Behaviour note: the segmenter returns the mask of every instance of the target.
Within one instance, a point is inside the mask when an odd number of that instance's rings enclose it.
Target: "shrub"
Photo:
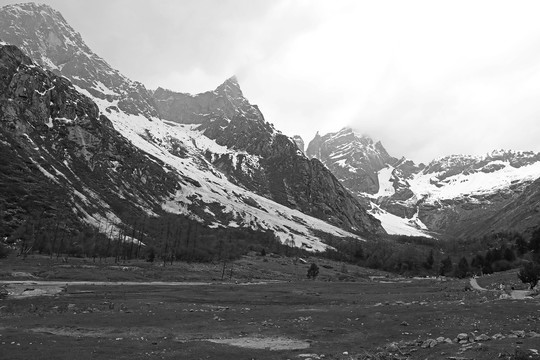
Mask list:
[[[518,278],[524,283],[530,284],[530,289],[533,289],[537,285],[540,278],[540,265],[536,264],[532,262],[528,262],[521,268],[518,274]]]
[[[312,263],[309,268],[307,272],[307,277],[310,278],[314,279],[318,276],[319,272],[319,268],[316,263]]]

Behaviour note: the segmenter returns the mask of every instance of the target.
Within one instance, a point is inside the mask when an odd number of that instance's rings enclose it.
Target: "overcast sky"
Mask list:
[[[92,0],[49,0],[44,2],[59,10],[95,52],[130,78],[143,82],[149,88],[163,87],[178,91],[195,93],[213,89],[229,77],[236,74],[245,96],[260,107],[266,119],[287,135],[301,134],[307,144],[318,130],[322,135],[348,125],[381,141],[393,157],[406,156],[416,161],[428,162],[435,157],[456,153],[482,154],[494,149],[505,148],[540,151],[540,1],[469,1],[249,0]],[[20,1],[0,0],[1,5]]]

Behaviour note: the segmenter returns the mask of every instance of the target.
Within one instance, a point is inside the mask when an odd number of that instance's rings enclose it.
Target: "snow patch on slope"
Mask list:
[[[381,221],[381,224],[388,234],[396,235],[419,236],[433,238],[427,231],[426,225],[422,223],[418,217],[418,212],[410,219],[402,218],[387,212],[374,203],[372,201],[369,213]]]
[[[328,247],[314,234],[313,229],[340,237],[350,237],[359,238],[355,235],[322,221],[272,201],[233,184],[202,155],[208,152],[214,155],[225,154],[236,160],[240,153],[218,144],[196,129],[196,125],[187,125],[165,122],[158,118],[149,119],[141,115],[133,115],[113,110],[109,111],[105,109],[115,104],[106,100],[92,97],[85,89],[77,88],[83,93],[93,99],[101,110],[112,122],[114,127],[118,131],[137,147],[166,164],[165,171],[175,171],[186,181],[176,193],[163,204],[163,209],[173,213],[184,214],[202,222],[202,219],[190,211],[190,205],[199,206],[204,210],[205,203],[209,206],[218,206],[222,212],[229,214],[234,220],[223,223],[217,219],[209,226],[236,226],[247,227],[258,230],[272,230],[281,241],[291,246],[301,247],[314,251],[323,251]],[[242,152],[246,159],[242,163],[242,169],[247,172],[251,166],[258,166],[259,158],[255,156]],[[180,144],[186,156],[178,156],[170,152],[174,144]],[[207,208],[206,213],[213,214]]]
[[[393,175],[394,168],[392,166],[388,166],[382,169],[377,173],[378,177],[379,187],[378,193],[372,195],[376,198],[383,197],[388,197],[394,195],[395,191],[393,184],[391,180]]]
[[[530,182],[540,177],[540,162],[538,162],[517,168],[512,166],[508,162],[498,161],[494,161],[487,165],[497,166],[499,169],[492,172],[484,172],[480,171],[468,174],[460,173],[456,175],[448,177],[441,181],[436,177],[442,173],[420,173],[415,175],[409,180],[410,188],[416,196],[410,199],[409,202],[415,202],[423,198],[426,203],[435,203],[442,200],[453,199],[473,195],[487,195],[508,188],[513,184],[520,182]]]

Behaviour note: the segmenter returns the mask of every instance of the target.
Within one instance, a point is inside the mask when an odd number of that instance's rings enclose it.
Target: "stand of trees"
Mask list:
[[[126,210],[122,215],[123,224],[117,225],[107,222],[94,227],[82,224],[75,213],[61,207],[54,208],[32,203],[27,207],[33,209],[3,240],[22,257],[34,253],[44,254],[54,257],[89,257],[98,260],[113,258],[116,263],[135,259],[145,259],[149,261],[161,261],[165,265],[178,261],[208,262],[223,261],[224,269],[229,262],[250,251],[274,253],[295,257],[305,257],[314,254],[304,249],[290,247],[288,242],[282,244],[272,233],[238,228],[210,228],[184,216],[165,213],[158,217],[150,217],[141,212],[136,213]],[[465,277],[475,274],[484,274],[516,268],[528,263],[540,263],[540,227],[528,238],[516,232],[499,233],[484,237],[443,241],[421,237],[389,236],[364,242],[353,238],[345,239],[322,233],[316,234],[326,243],[334,248],[319,254],[319,256],[372,268],[408,275],[439,275]],[[7,255],[6,246],[0,240],[0,257]],[[523,278],[529,278],[530,269],[523,268]],[[0,223],[1,229],[8,229],[5,223]],[[1,214],[0,222],[4,219],[6,214]]]
[[[528,262],[540,263],[540,228],[537,228],[529,239],[517,232],[504,232],[478,238],[473,238],[442,241],[427,238],[404,236],[390,236],[371,241],[362,242],[352,239],[346,239],[327,237],[326,242],[337,250],[325,252],[325,256],[337,260],[352,263],[371,268],[407,275],[437,275],[452,276],[462,278],[474,275],[487,274],[517,268]]]
[[[264,248],[268,251],[279,252],[288,247],[281,244],[272,233],[238,228],[210,228],[181,215],[166,214],[159,217],[149,217],[145,216],[133,217],[126,223],[118,225],[109,222],[98,224],[97,228],[75,221],[69,216],[42,216],[31,214],[5,239],[5,244],[0,240],[0,256],[6,253],[7,246],[15,250],[21,257],[36,253],[58,258],[73,257],[87,257],[102,261],[112,257],[116,263],[137,259],[146,259],[150,261],[162,261],[164,265],[171,264],[176,260],[199,262],[207,262],[219,260],[231,261],[252,250],[259,251]]]

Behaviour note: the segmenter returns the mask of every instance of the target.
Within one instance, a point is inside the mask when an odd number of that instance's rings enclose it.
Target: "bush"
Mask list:
[[[520,270],[518,274],[518,278],[524,283],[530,284],[530,289],[533,289],[537,285],[540,278],[540,265],[530,262],[524,265]]]
[[[310,278],[314,279],[318,276],[319,272],[319,268],[316,263],[312,263],[309,268],[307,272],[307,277]]]

